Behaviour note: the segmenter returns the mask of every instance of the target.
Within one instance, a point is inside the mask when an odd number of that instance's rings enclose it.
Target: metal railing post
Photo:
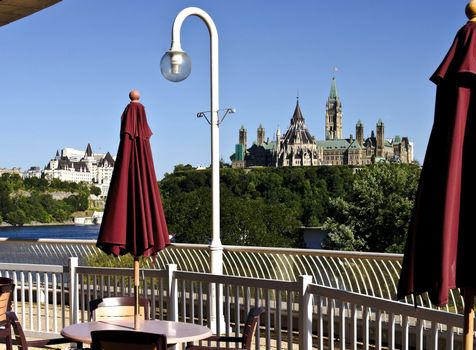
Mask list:
[[[78,257],[69,257],[68,261],[69,273],[69,294],[70,316],[70,324],[79,323],[79,284],[78,284],[76,268],[78,267]]]
[[[312,283],[312,276],[308,275],[303,275],[298,277],[299,289],[299,330],[300,335],[299,340],[299,350],[308,350],[312,349],[312,296],[307,290],[308,285]]]
[[[177,280],[174,276],[174,272],[178,269],[176,264],[167,264],[168,282],[168,307],[169,309],[167,313],[169,321],[178,321],[178,291]]]

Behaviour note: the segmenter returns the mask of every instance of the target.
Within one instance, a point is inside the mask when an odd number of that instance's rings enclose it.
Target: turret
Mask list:
[[[239,130],[239,144],[242,145],[245,150],[247,149],[247,130],[243,127],[243,124]]]
[[[257,130],[257,145],[261,146],[262,145],[264,144],[265,136],[265,130],[262,125],[263,124],[260,124]]]
[[[376,139],[376,156],[379,157],[383,157],[384,151],[384,124],[380,118],[376,126],[376,130],[377,134]]]
[[[364,126],[360,119],[357,123],[356,126],[356,141],[362,146],[364,142]]]

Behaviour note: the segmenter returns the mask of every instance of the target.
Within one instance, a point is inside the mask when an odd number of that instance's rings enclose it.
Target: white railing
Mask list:
[[[151,304],[151,317],[210,325],[210,321],[207,317],[212,306],[208,303],[210,286],[221,286],[223,291],[222,299],[216,297],[217,303],[222,302],[224,313],[222,322],[218,322],[219,332],[227,334],[240,333],[248,309],[252,306],[263,306],[267,309],[261,323],[256,349],[263,348],[290,349],[298,345],[300,350],[346,348],[397,348],[436,349],[442,347],[449,349],[460,347],[463,319],[462,315],[424,308],[417,308],[403,303],[314,284],[311,276],[301,276],[295,281],[288,281],[246,277],[222,276],[205,273],[179,271],[175,265],[168,265],[166,270],[142,269],[141,284],[141,293],[146,295]],[[88,316],[88,301],[94,298],[121,295],[132,295],[132,269],[100,268],[77,266],[77,258],[71,258],[68,266],[35,265],[0,263],[0,275],[13,278],[17,286],[14,296],[14,307],[29,335],[49,335],[59,332],[64,325],[86,320]]]
[[[348,252],[321,250],[256,247],[224,246],[223,269],[225,275],[295,281],[302,275],[311,275],[316,284],[395,301],[397,285],[401,267],[402,254]],[[107,256],[95,246],[96,240],[67,240],[51,239],[23,240],[0,238],[0,256],[3,262],[21,262],[57,265],[66,265],[70,256],[78,257],[80,265],[87,265],[89,260],[99,256],[104,260],[117,258]],[[209,272],[209,247],[205,245],[187,244],[175,244],[159,253],[156,258],[144,261],[150,269],[165,269],[168,264],[177,264],[178,270],[194,272]],[[457,289],[449,293],[449,303],[443,310],[455,313],[463,314],[463,301]],[[430,303],[427,296],[423,295],[414,300],[412,296],[406,299],[406,303],[438,309]]]
[[[16,286],[13,296],[13,311],[18,315],[22,322],[22,325],[27,334],[34,336],[41,336],[47,333],[59,333],[69,320],[67,313],[70,305],[69,298],[68,276],[70,276],[70,269],[66,267],[54,265],[20,264],[4,264],[0,263],[0,276],[11,278]]]

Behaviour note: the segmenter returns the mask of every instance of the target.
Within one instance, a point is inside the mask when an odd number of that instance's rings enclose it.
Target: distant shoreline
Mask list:
[[[45,223],[41,223],[37,222],[25,224],[20,226],[18,225],[15,226],[5,222],[0,223],[0,229],[4,228],[21,227],[35,227],[54,226],[75,226],[74,222],[70,221],[68,222],[63,222]]]

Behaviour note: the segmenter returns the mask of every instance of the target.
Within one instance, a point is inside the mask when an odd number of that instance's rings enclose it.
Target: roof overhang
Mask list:
[[[0,26],[2,26],[27,16],[44,9],[61,1],[62,0],[0,0]]]

